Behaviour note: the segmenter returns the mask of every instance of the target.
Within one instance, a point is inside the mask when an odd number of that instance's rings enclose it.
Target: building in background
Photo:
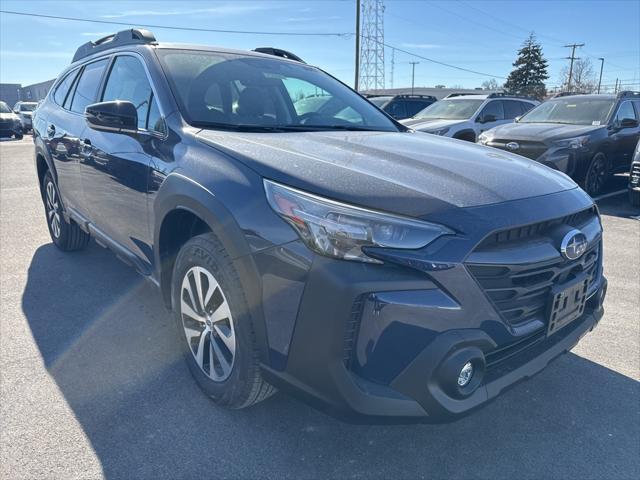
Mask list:
[[[52,79],[46,81],[22,87],[21,84],[16,84],[0,83],[0,100],[6,103],[11,109],[17,101],[34,101],[36,102],[43,99],[53,84],[56,79]]]

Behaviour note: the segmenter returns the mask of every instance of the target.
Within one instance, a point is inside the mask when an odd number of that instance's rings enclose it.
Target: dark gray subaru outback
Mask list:
[[[34,134],[37,169],[51,238],[61,250],[79,250],[93,237],[157,285],[175,318],[186,361],[199,385],[217,404],[234,408],[246,407],[269,396],[277,387],[294,393],[322,409],[353,420],[440,421],[451,419],[482,405],[515,382],[533,375],[570,348],[602,318],[606,283],[602,273],[601,223],[595,203],[565,175],[508,152],[414,132],[400,125],[344,84],[286,52],[268,48],[269,54],[205,47],[158,44],[150,31],[128,30],[79,47],[72,64],[62,73],[34,117]]]

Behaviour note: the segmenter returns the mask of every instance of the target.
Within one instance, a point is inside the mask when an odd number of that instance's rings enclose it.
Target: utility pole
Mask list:
[[[572,44],[566,45],[563,47],[568,48],[572,48],[572,52],[571,57],[567,57],[565,58],[570,60],[570,67],[569,74],[568,78],[567,91],[571,92],[571,85],[573,68],[574,60],[579,59],[579,57],[575,57],[575,49],[578,47],[582,47],[586,44],[583,43],[581,44]]]
[[[599,58],[599,59],[601,62],[601,67],[600,71],[599,80],[598,86],[597,93],[600,94],[601,85],[603,72],[604,58]]]
[[[415,62],[409,62],[412,66],[412,80],[411,95],[415,94],[414,93],[414,87],[415,69],[415,65],[419,64],[421,62],[417,62],[413,61]]]
[[[359,79],[360,71],[359,73],[360,61],[360,0],[356,0],[356,12],[355,45],[355,75],[354,88],[357,92],[359,89]]]
[[[394,81],[395,61],[395,48],[391,47],[391,61],[390,82],[390,88],[394,88]]]

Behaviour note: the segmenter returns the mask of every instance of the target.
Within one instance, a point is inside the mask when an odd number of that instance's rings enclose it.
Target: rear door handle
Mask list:
[[[55,134],[55,126],[52,124],[50,124],[47,128],[47,133],[48,137],[52,138]]]

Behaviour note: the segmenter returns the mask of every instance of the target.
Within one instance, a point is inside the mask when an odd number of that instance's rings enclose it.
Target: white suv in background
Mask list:
[[[444,99],[433,104],[421,111],[413,117],[400,121],[406,126],[418,131],[475,142],[481,133],[499,125],[510,123],[540,103],[534,99],[498,93],[490,94],[452,94]]]

